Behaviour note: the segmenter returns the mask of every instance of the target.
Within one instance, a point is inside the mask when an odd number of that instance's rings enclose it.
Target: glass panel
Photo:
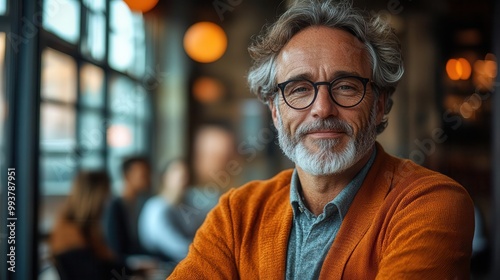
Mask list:
[[[0,0],[0,15],[5,15],[7,12],[7,1],[5,0]]]
[[[79,1],[73,0],[45,0],[43,8],[44,12],[43,23],[43,27],[47,30],[55,34],[61,38],[71,43],[77,43],[79,37],[80,15],[80,5]]]
[[[121,71],[127,71],[136,75],[141,75],[144,73],[145,65],[144,28],[143,17],[139,14],[133,14],[123,1],[111,1],[110,20],[110,39],[109,64],[114,68]]]
[[[105,6],[105,0],[83,0],[84,5],[90,9],[95,12],[102,11],[100,12],[104,12],[106,7]]]
[[[134,75],[140,76],[144,74],[145,70],[146,61],[145,34],[145,29],[143,17],[138,14],[134,14],[134,34],[134,62],[131,66],[131,73],[136,74]]]
[[[41,89],[41,94],[42,98],[52,99],[64,102],[73,103],[76,101],[77,92],[76,89],[76,76],[77,70],[75,61],[72,57],[52,49],[46,48],[42,54],[42,66]]]
[[[132,62],[133,53],[133,43],[132,39],[134,26],[133,25],[132,14],[130,10],[123,1],[111,1],[110,16],[110,27],[111,31],[110,38],[109,64],[116,69],[124,71],[129,67]]]
[[[133,118],[122,118],[119,120],[114,119],[107,130],[108,158],[108,169],[113,182],[113,186],[116,191],[120,191],[122,185],[121,166],[122,160],[126,157],[136,154],[138,152],[134,148],[134,141]]]
[[[151,112],[149,107],[148,96],[144,88],[137,84],[135,86],[136,91],[135,94],[136,114],[140,119],[147,119],[149,116],[150,118],[149,113]]]
[[[150,120],[152,116],[151,111],[151,105],[148,96],[146,92],[143,88],[136,84],[137,93],[136,91],[136,116],[135,141],[135,146],[137,150],[143,153],[147,152],[147,147],[149,146],[146,141],[149,139],[148,134],[150,131],[148,125]]]
[[[101,113],[90,111],[84,111],[79,114],[80,120],[79,132],[78,134],[80,146],[82,150],[82,153],[84,153],[91,150],[102,149],[104,148],[104,140],[103,142],[105,132],[104,128],[105,122],[104,118]]]
[[[87,32],[82,43],[82,50],[84,53],[88,54],[93,58],[97,60],[103,60],[105,53],[105,15],[98,13],[88,13],[88,20],[86,28]]]
[[[89,152],[84,154],[81,159],[81,165],[82,169],[103,169],[105,168],[105,164],[103,155],[99,152],[97,151],[93,151],[95,152]]]
[[[84,64],[81,69],[80,76],[81,74],[81,104],[86,107],[102,108],[104,104],[104,71],[100,68],[91,64]]]
[[[76,142],[75,137],[75,110],[71,107],[48,103],[41,103],[41,136],[41,149],[44,151],[68,151],[74,148]]]
[[[134,131],[135,132],[134,139],[134,146],[137,151],[141,153],[146,153],[148,145],[147,146],[146,140],[148,139],[147,135],[149,131],[148,130],[146,126],[146,122],[139,120],[136,125]]]
[[[122,76],[114,76],[110,82],[110,110],[113,114],[115,118],[119,118],[122,116],[133,115],[140,119],[148,120],[151,116],[151,113],[149,101],[149,97],[143,87],[136,83],[132,82],[129,78]]]
[[[67,194],[70,189],[71,182],[76,172],[78,159],[76,154],[66,153],[56,155],[42,154],[40,161],[40,172],[42,193],[45,195],[58,195]]]
[[[137,106],[136,102],[138,101],[135,97],[135,93],[134,84],[131,80],[123,76],[115,76],[111,79],[110,86],[110,109],[114,116],[116,118],[120,116],[133,115],[135,114]]]
[[[132,154],[132,152],[128,153],[122,153],[116,152],[111,149],[109,150],[107,163],[109,174],[111,178],[113,190],[113,192],[117,193],[117,194],[122,192],[123,185],[123,181],[121,169],[121,166],[124,158]]]

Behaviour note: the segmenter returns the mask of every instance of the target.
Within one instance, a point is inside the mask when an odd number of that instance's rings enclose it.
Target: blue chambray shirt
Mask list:
[[[293,221],[288,243],[286,274],[286,279],[295,279],[299,280],[314,279],[318,279],[322,265],[339,229],[344,218],[355,196],[362,184],[368,172],[374,161],[376,154],[376,147],[367,163],[347,186],[331,201],[324,206],[323,213],[317,217],[306,208],[302,200],[299,191],[301,186],[296,169],[292,175],[290,189],[290,198],[293,211]]]

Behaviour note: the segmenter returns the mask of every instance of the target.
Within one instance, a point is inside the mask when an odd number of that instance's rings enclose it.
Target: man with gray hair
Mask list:
[[[376,141],[376,136],[385,129],[394,91],[404,71],[401,50],[395,33],[387,24],[356,9],[349,2],[317,1],[297,1],[249,47],[254,63],[248,76],[250,88],[270,108],[282,150],[295,164],[295,169],[284,171],[269,180],[251,182],[224,195],[198,232],[187,256],[171,275],[172,279],[468,279],[474,221],[473,204],[465,189],[450,178],[405,160],[389,156]]]

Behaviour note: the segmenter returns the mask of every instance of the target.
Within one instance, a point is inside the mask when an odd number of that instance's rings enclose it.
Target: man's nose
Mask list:
[[[313,114],[313,117],[323,119],[333,116],[338,116],[338,105],[334,103],[334,102],[330,96],[327,85],[318,85],[318,92],[316,98],[314,102],[311,106],[311,114]]]

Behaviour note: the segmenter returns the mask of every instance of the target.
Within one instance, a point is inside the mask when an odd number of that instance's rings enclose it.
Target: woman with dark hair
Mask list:
[[[61,279],[111,279],[115,274],[121,275],[126,266],[118,265],[112,252],[104,241],[101,225],[101,219],[104,208],[110,196],[110,180],[105,171],[83,171],[78,173],[73,182],[71,191],[57,219],[49,240],[49,245],[53,258]]]

